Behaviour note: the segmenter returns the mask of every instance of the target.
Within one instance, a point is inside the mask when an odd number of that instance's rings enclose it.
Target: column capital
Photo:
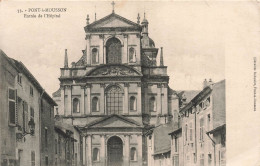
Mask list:
[[[70,88],[71,88],[71,85],[64,85],[64,87],[65,89]]]
[[[124,87],[129,87],[131,85],[128,83],[124,83]]]
[[[140,38],[140,34],[138,32],[136,35],[137,38]]]
[[[148,88],[148,83],[142,83],[142,84],[144,88]]]
[[[166,83],[162,83],[162,85],[164,88],[168,88],[168,84]]]
[[[100,83],[100,87],[105,88],[106,87],[105,83]]]
[[[128,36],[128,34],[123,34],[124,38],[127,38]]]
[[[157,88],[162,88],[162,85],[164,84],[160,83],[157,83]]]
[[[60,85],[60,89],[63,90],[65,89],[65,86],[64,85]]]
[[[85,89],[85,85],[80,85],[81,89]]]
[[[86,39],[91,39],[91,35],[89,34],[90,35],[86,35]]]
[[[142,85],[141,81],[140,83],[139,81],[137,84],[138,87],[141,87]]]
[[[87,83],[86,83],[85,87],[87,88],[91,88],[93,86],[91,84]]]
[[[102,39],[104,38],[104,34],[99,34],[99,38]]]

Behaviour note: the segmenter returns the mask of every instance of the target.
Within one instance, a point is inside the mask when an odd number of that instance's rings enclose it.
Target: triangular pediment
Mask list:
[[[132,120],[118,115],[110,115],[112,116],[105,117],[91,123],[86,126],[88,128],[134,128],[141,127],[141,125],[135,121]]]
[[[114,13],[111,14],[86,26],[85,29],[86,30],[92,30],[96,29],[96,30],[100,29],[115,28],[127,28],[140,30],[141,28],[141,26],[140,25],[129,20]]]

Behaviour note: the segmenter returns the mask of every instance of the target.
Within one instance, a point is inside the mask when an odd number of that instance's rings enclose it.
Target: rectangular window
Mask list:
[[[22,74],[20,72],[17,77],[17,81],[21,86],[22,84]]]
[[[16,123],[16,90],[12,89],[9,89],[8,94],[9,114],[9,123],[13,125],[17,124]]]
[[[33,119],[34,119],[34,108],[30,107],[30,118]]]
[[[203,141],[204,131],[204,120],[202,117],[200,120],[200,141]]]
[[[173,139],[175,140],[175,152],[178,152],[178,144],[177,140],[178,142],[177,138]]]
[[[31,166],[35,166],[35,152],[33,151],[31,151]]]
[[[28,110],[28,106],[27,102],[24,101],[23,104],[23,128],[24,132],[30,132],[28,131],[29,129],[28,124],[29,120],[27,119],[29,119]]]
[[[47,149],[48,145],[48,130],[49,129],[45,128],[45,146]]]
[[[190,129],[190,141],[194,140],[193,139],[193,134],[192,123],[189,124],[190,126],[189,125]]]
[[[30,95],[33,96],[33,88],[34,87],[30,86]]]
[[[188,127],[186,123],[185,128],[185,142],[187,142],[187,139],[188,135],[187,137]]]
[[[55,154],[57,154],[57,145],[58,147],[57,143],[57,139],[55,139]]]
[[[61,139],[59,135],[58,138],[59,136],[58,140],[58,144],[59,154],[61,154]]]
[[[209,113],[207,116],[207,129],[209,132],[210,128],[211,117]]]
[[[208,154],[208,166],[211,166],[212,162],[212,155],[210,154]]]
[[[48,157],[46,155],[45,160],[45,166],[48,166]]]
[[[200,157],[200,166],[204,166],[204,154],[201,154]]]

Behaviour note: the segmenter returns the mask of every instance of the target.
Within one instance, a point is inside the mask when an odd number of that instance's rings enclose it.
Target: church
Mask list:
[[[86,41],[85,48],[82,52],[82,56],[78,61],[68,65],[69,55],[65,49],[64,65],[61,69],[60,82],[60,89],[53,94],[54,99],[58,105],[55,112],[62,118],[65,123],[73,125],[80,134],[80,143],[78,148],[80,152],[79,158],[82,162],[82,165],[105,166],[137,166],[148,165],[147,149],[147,139],[144,133],[148,131],[152,127],[172,122],[178,108],[178,100],[168,85],[169,81],[169,77],[167,74],[167,66],[164,66],[163,57],[163,47],[159,48],[155,46],[155,42],[150,38],[148,29],[149,23],[145,17],[140,21],[139,13],[136,22],[131,21],[115,13],[113,6],[112,13],[103,18],[90,23],[89,16],[87,16],[87,24],[84,28]]]

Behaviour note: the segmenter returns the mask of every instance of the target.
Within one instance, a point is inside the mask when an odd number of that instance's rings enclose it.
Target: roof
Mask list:
[[[84,28],[86,32],[90,31],[101,30],[105,30],[113,28],[117,28],[130,29],[141,31],[142,28],[141,25],[140,25],[125,18],[121,16],[114,13],[111,13],[111,14],[96,21],[88,25]]]
[[[191,101],[200,91],[198,90],[182,90],[180,91],[176,91],[178,96],[183,100],[183,99],[187,101],[184,102],[187,103]]]
[[[170,132],[169,135],[174,135],[180,132],[182,132],[182,128],[181,127],[176,129],[175,129]]]
[[[58,90],[53,93],[52,94],[53,97],[60,97],[61,95],[61,88],[58,89]]]
[[[23,63],[9,57],[1,50],[0,51],[1,54],[6,56],[6,57],[9,61],[11,63],[15,66],[18,71],[18,72],[22,72],[36,88],[39,92],[39,93],[43,93],[43,97],[54,106],[57,106],[56,102],[53,100],[43,88],[37,80],[26,67]]]
[[[224,130],[226,128],[226,124],[224,124],[222,125],[217,127],[207,132],[207,134],[213,134],[221,130]]]
[[[153,129],[154,137],[154,155],[164,153],[169,152],[171,148],[171,136],[167,134],[171,131],[172,131],[172,125],[170,122],[169,124],[161,125]]]

